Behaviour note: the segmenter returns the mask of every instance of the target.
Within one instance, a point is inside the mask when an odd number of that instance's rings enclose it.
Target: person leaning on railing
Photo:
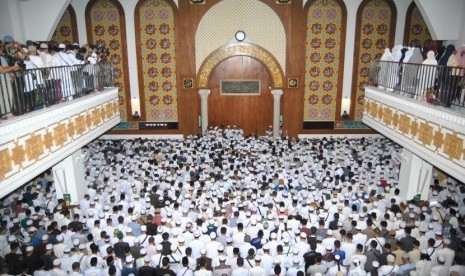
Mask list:
[[[13,66],[9,66],[8,63],[3,55],[0,54],[0,58],[1,63],[0,70],[0,74],[4,74],[12,72],[20,69],[19,65],[16,62]],[[4,43],[0,42],[0,53],[3,51],[3,44]]]
[[[11,84],[10,73],[11,73],[20,69],[19,65],[15,62],[14,65],[10,66],[6,58],[3,54],[4,47],[3,42],[0,41],[0,92],[1,90],[0,97],[0,119],[7,119],[6,113],[7,114],[11,112],[12,94],[12,89]]]
[[[24,112],[23,107],[24,105],[22,95],[23,79],[20,70],[16,70],[8,75],[9,84],[8,85],[8,95],[10,100],[9,104],[10,112],[14,115],[19,115]],[[25,51],[24,53],[23,47],[20,43],[16,42],[12,36],[7,35],[3,39],[3,49],[2,54],[6,61],[9,66],[14,66],[16,65],[20,67],[20,69],[24,69],[25,64],[24,63]]]
[[[448,59],[447,66],[454,67],[451,71],[450,89],[451,93],[451,102],[459,103],[461,96],[461,91],[463,88],[461,85],[461,80],[464,75],[464,71],[465,69],[463,65],[462,59],[465,54],[464,48],[460,48],[460,51],[457,49],[454,50],[452,54]]]

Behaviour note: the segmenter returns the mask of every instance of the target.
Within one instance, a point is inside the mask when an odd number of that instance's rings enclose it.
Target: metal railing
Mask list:
[[[42,68],[23,70],[5,74],[0,74],[0,117],[10,114],[17,116],[33,111],[42,109],[59,103],[77,98],[95,91],[101,91],[106,87],[114,87],[113,63],[109,62],[92,65],[82,65]]]
[[[465,68],[417,64],[403,63],[376,60],[371,62],[370,75],[369,74],[370,84],[386,90],[398,93],[403,96],[426,101],[430,103],[447,107],[456,106],[464,107],[464,95],[463,91],[465,84]]]

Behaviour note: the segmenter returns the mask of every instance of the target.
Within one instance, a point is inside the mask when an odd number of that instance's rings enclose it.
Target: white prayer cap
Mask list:
[[[51,244],[47,244],[46,246],[46,250],[52,250],[53,249],[53,245]]]
[[[205,250],[204,248],[200,250],[201,255],[205,255],[206,253],[206,248]]]
[[[151,261],[151,257],[149,256],[145,256],[144,259],[145,264],[146,263],[150,263]]]
[[[26,249],[27,252],[29,252],[33,251],[34,247],[33,249],[33,246],[27,246]]]
[[[127,256],[125,260],[126,263],[129,264],[133,262],[134,260],[135,259],[131,256]]]
[[[56,258],[58,259],[53,260],[53,266],[57,266],[61,265],[61,263],[60,259]]]
[[[387,261],[390,262],[394,262],[395,260],[395,256],[391,254],[390,253],[387,257]]]
[[[373,260],[372,265],[374,268],[379,268],[380,265],[378,261],[374,261]]]
[[[444,263],[445,261],[445,259],[443,255],[439,255],[437,259],[439,261],[437,262]]]

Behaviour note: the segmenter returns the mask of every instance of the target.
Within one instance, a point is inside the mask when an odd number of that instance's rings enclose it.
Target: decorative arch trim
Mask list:
[[[273,55],[262,47],[252,44],[233,44],[218,49],[209,55],[202,64],[198,73],[198,88],[207,88],[209,83],[210,77],[217,65],[218,65],[224,60],[230,57],[237,56],[248,56],[258,60],[266,67],[273,81],[274,88],[283,88],[283,74],[282,69]]]

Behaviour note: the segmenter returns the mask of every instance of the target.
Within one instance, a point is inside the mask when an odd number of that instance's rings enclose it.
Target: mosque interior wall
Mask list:
[[[367,1],[339,0],[293,0],[286,4],[279,4],[274,0],[246,0],[234,1],[206,0],[199,4],[194,4],[187,0],[135,0],[119,1],[115,0],[69,1],[55,2],[54,18],[47,18],[53,11],[46,11],[40,16],[48,19],[33,27],[24,18],[21,27],[5,24],[0,33],[12,32],[20,39],[75,41],[81,43],[103,43],[110,50],[110,57],[116,64],[117,83],[120,88],[120,106],[123,122],[111,133],[124,134],[197,134],[199,130],[200,101],[198,93],[198,72],[201,65],[215,49],[235,43],[234,32],[241,29],[246,32],[246,44],[256,44],[270,52],[280,65],[284,80],[283,87],[262,86],[262,88],[282,88],[284,92],[281,101],[282,124],[283,130],[292,136],[302,133],[362,133],[374,132],[360,121],[363,110],[363,86],[366,82],[368,60],[379,56],[385,48],[400,43],[409,44],[424,43],[430,39],[462,42],[465,32],[464,28],[448,28],[443,25],[458,26],[464,20],[461,12],[465,7],[460,1],[453,1],[440,8],[451,12],[449,17],[433,12],[438,9],[436,1],[426,0],[416,1],[384,0],[371,1],[384,9],[366,10]],[[230,105],[226,113],[215,109],[223,106],[228,99],[214,95],[216,87],[212,85],[213,93],[209,99],[212,124],[244,124],[245,120],[235,122],[231,119],[236,113],[249,120],[249,124],[258,126],[249,128],[250,134],[259,129],[265,129],[270,123],[271,114],[263,114],[272,110],[271,101],[264,100],[267,106],[259,108],[250,108],[257,99],[253,97],[243,98],[244,103]],[[4,4],[10,12],[20,17],[31,13],[26,2],[19,5],[9,1]],[[141,129],[140,121],[159,122],[174,126],[170,129]],[[135,121],[132,117],[134,100],[139,101],[141,119]],[[343,99],[350,99],[349,120],[342,119],[341,114],[347,107],[343,105]],[[363,29],[370,25],[382,28],[371,35],[363,33]],[[261,62],[251,58],[249,68],[241,68],[247,73]],[[316,23],[324,27],[333,26],[329,30],[312,28]],[[252,79],[254,74],[247,75],[243,73],[240,79]],[[99,6],[104,17],[94,16]],[[37,10],[42,11],[36,3],[30,4]],[[37,29],[53,26],[45,32]],[[186,79],[192,83],[191,87],[185,86]],[[213,77],[223,78],[216,71]],[[371,45],[367,44],[366,38],[371,38]],[[236,69],[226,68],[228,74]],[[258,11],[246,7],[257,7]],[[262,94],[271,92],[263,89]],[[297,84],[291,87],[289,81]],[[217,113],[227,117],[217,117]]]

